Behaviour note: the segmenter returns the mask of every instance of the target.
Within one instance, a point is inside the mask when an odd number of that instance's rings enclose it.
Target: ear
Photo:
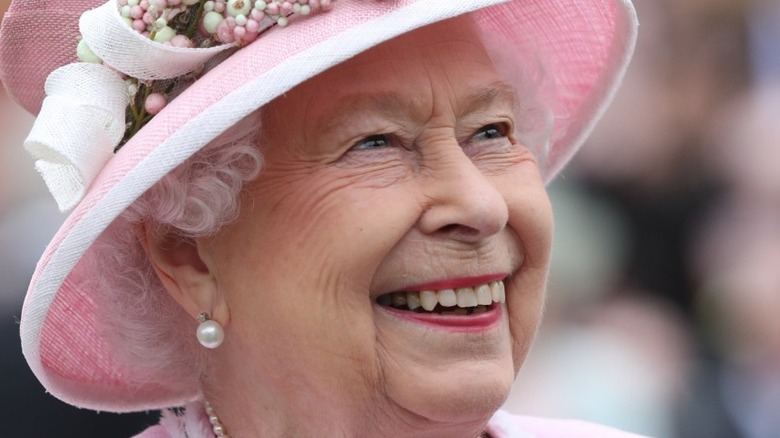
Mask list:
[[[149,258],[155,272],[168,292],[195,320],[200,313],[209,313],[210,317],[224,326],[228,323],[229,315],[228,307],[223,294],[218,293],[217,280],[203,259],[200,245],[197,240],[180,236],[163,227],[155,227],[143,221],[135,226],[136,233]]]

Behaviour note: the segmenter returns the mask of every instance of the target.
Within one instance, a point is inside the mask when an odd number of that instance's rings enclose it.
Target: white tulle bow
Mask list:
[[[48,76],[45,86],[46,97],[36,121],[24,144],[27,151],[37,160],[35,166],[42,176],[62,212],[73,208],[84,196],[88,187],[112,155],[115,147],[122,139],[125,129],[125,114],[129,99],[125,82],[116,72],[102,65],[85,63],[74,63],[58,68]]]
[[[225,44],[207,48],[185,48],[166,45],[155,42],[133,30],[124,20],[118,12],[118,4],[113,0],[81,15],[79,23],[80,32],[90,49],[106,64],[132,77],[144,80],[170,79],[184,75],[198,68],[219,52],[234,47],[234,44]]]
[[[40,173],[62,212],[69,211],[78,204],[97,175],[111,157],[124,136],[126,124],[126,111],[130,100],[127,85],[119,72],[136,79],[147,81],[176,78],[196,70],[218,53],[235,45],[226,44],[208,48],[180,48],[154,42],[130,28],[119,13],[116,0],[110,0],[101,6],[82,14],[79,25],[82,36],[91,50],[105,64],[75,63],[60,67],[48,76],[45,86],[46,97],[32,130],[25,142],[25,148],[36,160],[36,168]]]

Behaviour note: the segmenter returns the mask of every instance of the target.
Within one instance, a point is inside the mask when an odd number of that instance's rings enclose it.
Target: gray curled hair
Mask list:
[[[261,113],[256,111],[203,148],[160,180],[131,205],[104,233],[96,247],[100,276],[96,281],[94,298],[106,318],[99,320],[101,336],[112,346],[120,362],[133,365],[140,373],[186,394],[199,389],[201,376],[207,365],[206,355],[194,336],[197,323],[167,292],[154,270],[137,232],[137,225],[143,223],[148,227],[164,231],[182,239],[196,239],[214,235],[238,216],[240,209],[240,193],[244,184],[258,177],[262,164],[262,155],[258,146]]]

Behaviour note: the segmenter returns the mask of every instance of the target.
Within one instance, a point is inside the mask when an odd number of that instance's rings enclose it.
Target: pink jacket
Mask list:
[[[487,431],[492,438],[642,438],[638,435],[632,434],[607,427],[581,421],[569,420],[558,420],[517,416],[499,410],[488,423]],[[165,412],[159,425],[150,428],[133,438],[215,438],[205,414],[205,409],[201,403],[193,403],[187,407],[181,415],[177,415],[169,411]]]

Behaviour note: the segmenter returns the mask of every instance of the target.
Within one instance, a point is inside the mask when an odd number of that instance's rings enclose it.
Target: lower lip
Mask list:
[[[385,311],[398,318],[439,329],[444,329],[455,332],[480,332],[488,330],[496,326],[500,323],[502,316],[502,304],[494,303],[485,312],[474,315],[445,315],[430,313],[418,313],[410,311],[405,311],[385,306],[379,306]]]

